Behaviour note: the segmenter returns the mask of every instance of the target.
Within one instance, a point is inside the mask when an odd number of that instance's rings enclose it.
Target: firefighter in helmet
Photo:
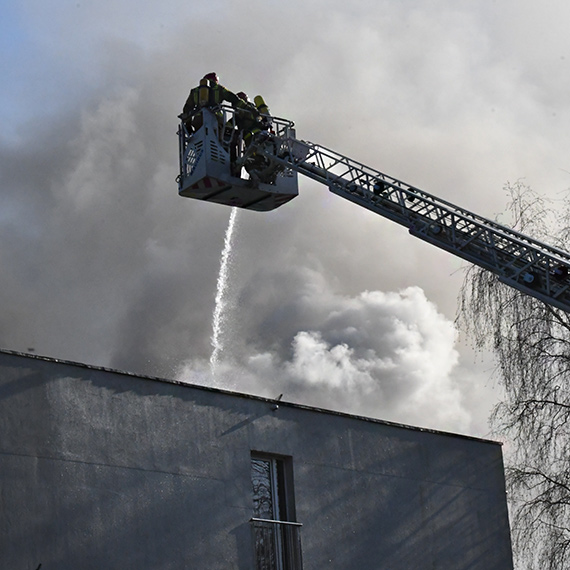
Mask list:
[[[240,100],[238,96],[219,83],[219,78],[215,72],[210,72],[203,77],[210,82],[210,106],[213,107],[219,106],[222,102],[226,101],[232,105],[232,107],[237,108],[240,104]]]
[[[242,105],[242,101],[234,93],[227,89],[219,83],[219,78],[215,72],[210,72],[203,77],[198,86],[192,89],[184,105],[182,113],[180,117],[186,126],[189,132],[193,132],[201,127],[202,120],[200,111],[202,107],[217,108],[225,101],[231,104],[236,109]]]
[[[252,142],[261,143],[267,139],[270,124],[268,116],[261,115],[263,111],[267,112],[268,110],[263,100],[260,96],[256,97],[256,104],[260,98],[264,106],[252,104],[245,93],[241,92],[236,95],[243,101],[246,106],[240,111],[236,112],[238,130],[241,132],[245,147],[244,156],[245,160],[244,165],[246,169],[252,178],[266,182],[270,182],[274,181],[274,173],[275,169],[269,160],[261,154],[257,153],[257,144],[252,146]]]

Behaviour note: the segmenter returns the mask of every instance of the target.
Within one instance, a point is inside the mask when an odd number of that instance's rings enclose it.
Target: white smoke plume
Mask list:
[[[463,403],[460,385],[454,375],[459,356],[455,346],[457,334],[453,324],[439,313],[420,288],[410,287],[399,292],[364,292],[354,297],[337,295],[313,274],[313,283],[299,294],[298,306],[294,310],[304,314],[304,320],[312,325],[308,330],[289,330],[278,343],[270,340],[279,336],[266,329],[267,334],[251,343],[244,343],[236,339],[226,358],[221,354],[221,385],[269,397],[283,393],[286,400],[420,425],[429,416],[431,427],[464,431],[468,428],[471,418]],[[178,375],[180,380],[204,382],[195,372],[196,363],[190,361]],[[284,332],[286,328],[275,318],[272,327]],[[241,328],[239,335],[251,338],[254,332]],[[279,313],[279,306],[272,309]]]

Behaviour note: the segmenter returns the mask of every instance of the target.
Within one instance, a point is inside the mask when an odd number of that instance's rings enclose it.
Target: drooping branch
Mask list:
[[[507,477],[512,514],[512,525],[515,556],[522,568],[560,570],[570,567],[570,315],[522,293],[501,283],[495,275],[477,267],[469,267],[459,296],[458,323],[473,339],[476,349],[493,351],[495,359],[495,374],[505,391],[505,399],[494,408],[491,419],[494,429],[509,441]],[[511,218],[511,228],[566,250],[570,242],[570,199],[562,207],[552,208],[550,203],[519,182],[507,187],[511,202],[507,211]]]

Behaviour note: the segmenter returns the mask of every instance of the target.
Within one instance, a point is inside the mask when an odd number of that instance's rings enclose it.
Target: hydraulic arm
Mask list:
[[[484,218],[324,147],[286,135],[273,137],[257,144],[251,151],[264,156],[276,168],[295,171],[324,184],[334,193],[406,227],[415,236],[494,273],[503,282],[550,305],[570,313],[570,254],[540,242],[490,220]]]

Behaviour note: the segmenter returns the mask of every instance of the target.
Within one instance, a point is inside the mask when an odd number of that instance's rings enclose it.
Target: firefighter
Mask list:
[[[251,140],[252,136],[259,130],[256,128],[258,121],[258,113],[254,105],[250,101],[247,95],[243,92],[239,92],[237,95],[240,101],[239,105],[236,109],[236,125],[239,132],[241,132],[243,139],[247,146]]]
[[[256,152],[257,146],[251,144],[254,140],[258,143],[263,143],[262,139],[263,133],[267,134],[269,126],[267,117],[263,117],[256,105],[252,104],[247,96],[244,92],[239,92],[238,96],[244,104],[236,113],[238,130],[240,131],[245,145],[244,158],[244,164],[245,168],[252,178],[259,181],[270,183],[274,182],[276,169],[266,157]]]
[[[220,106],[222,102],[226,101],[231,104],[234,109],[238,108],[242,103],[240,99],[232,92],[220,84],[216,72],[210,72],[203,77],[198,86],[192,89],[184,105],[182,114],[180,116],[190,132],[199,129],[202,123],[200,109],[205,106],[214,109]],[[221,113],[216,112],[218,116],[221,120]]]

